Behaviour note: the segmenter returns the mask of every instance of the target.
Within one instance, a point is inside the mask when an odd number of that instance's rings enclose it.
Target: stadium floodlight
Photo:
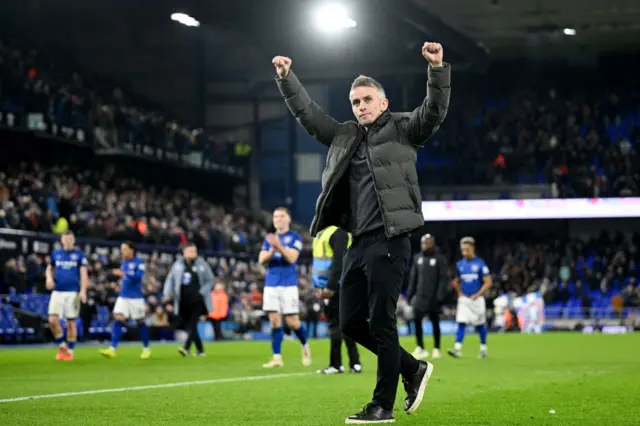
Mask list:
[[[199,21],[198,21],[194,18],[186,14],[182,13],[174,13],[172,14],[171,15],[171,20],[175,21],[186,26],[193,27],[199,27],[200,25]]]
[[[339,4],[326,4],[316,10],[314,16],[315,26],[320,30],[328,32],[333,32],[356,27],[356,21],[350,17],[346,8]]]
[[[576,35],[576,30],[572,28],[565,28],[563,31],[564,34],[568,36],[572,36]]]

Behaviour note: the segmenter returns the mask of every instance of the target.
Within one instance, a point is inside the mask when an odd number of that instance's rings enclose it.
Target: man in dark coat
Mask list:
[[[432,354],[432,358],[440,358],[440,335],[439,316],[441,309],[441,304],[446,297],[448,287],[446,258],[441,254],[436,246],[434,236],[427,234],[421,238],[421,252],[415,256],[411,272],[407,297],[413,308],[417,346],[412,355],[417,359],[423,359],[429,356],[425,349],[423,339],[423,330],[422,323],[424,318],[428,317],[433,327],[434,347]]]
[[[340,327],[344,334],[377,355],[378,361],[377,381],[372,400],[363,410],[346,419],[347,424],[389,423],[394,421],[393,409],[400,375],[406,392],[404,412],[411,415],[421,404],[427,384],[433,370],[433,364],[417,360],[401,348],[396,327],[396,308],[403,282],[405,268],[411,256],[409,233],[424,224],[416,167],[417,150],[436,132],[447,114],[450,92],[450,66],[443,62],[443,49],[439,43],[424,43],[421,54],[429,62],[427,93],[423,103],[410,113],[391,113],[384,89],[375,79],[361,75],[352,84],[349,98],[356,121],[339,123],[328,115],[313,101],[291,69],[292,59],[280,56],[273,59],[277,74],[276,81],[290,111],[309,134],[328,147],[326,166],[322,176],[322,191],[316,203],[316,214],[311,226],[312,236],[332,224],[352,234],[353,244],[345,255],[340,292]]]

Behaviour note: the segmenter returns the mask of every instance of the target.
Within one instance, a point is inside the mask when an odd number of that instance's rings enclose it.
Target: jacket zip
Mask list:
[[[367,164],[372,177],[373,182],[377,200],[378,200],[380,213],[382,218],[384,228],[385,236],[388,240],[390,238],[389,235],[387,223],[383,209],[381,200],[379,192],[376,181],[375,175],[374,175],[371,163],[368,142],[368,135],[365,135],[366,152],[367,160]]]

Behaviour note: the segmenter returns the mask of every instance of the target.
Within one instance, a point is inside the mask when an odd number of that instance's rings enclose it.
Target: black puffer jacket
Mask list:
[[[429,81],[427,87],[427,95],[421,106],[410,113],[383,113],[367,132],[368,163],[373,176],[385,230],[386,237],[391,238],[418,228],[424,223],[421,207],[421,197],[415,165],[417,157],[417,150],[439,127],[446,115],[450,96],[450,68],[448,64],[437,68],[429,67]],[[358,124],[353,121],[339,123],[324,112],[309,96],[294,73],[290,71],[286,77],[276,81],[290,111],[309,134],[329,147],[325,169],[322,176],[322,192],[317,200],[315,216],[311,226],[311,234],[315,236],[317,232],[333,224],[350,232],[349,183],[345,172],[357,147]]]
[[[446,258],[437,249],[419,253],[415,256],[411,271],[407,293],[407,297],[414,309],[423,313],[435,313],[440,311],[440,307],[447,295],[449,287],[448,282]]]

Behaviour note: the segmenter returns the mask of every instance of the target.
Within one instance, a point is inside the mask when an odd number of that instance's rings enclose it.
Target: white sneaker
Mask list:
[[[302,346],[302,363],[304,367],[309,367],[312,363],[310,347],[309,347],[308,343]]]
[[[427,351],[422,348],[418,347],[416,347],[412,353],[412,356],[417,359],[420,360],[426,359],[429,355]]]
[[[342,365],[339,370],[332,366],[330,366],[324,369],[320,370],[319,370],[315,373],[320,374],[326,374],[324,375],[337,374],[344,373],[344,368]]]
[[[281,356],[274,356],[271,361],[267,362],[268,363],[263,364],[263,368],[280,368],[284,366],[284,364]]]
[[[350,369],[350,373],[361,373],[362,371],[362,366],[359,364],[354,364]]]
[[[431,355],[432,359],[440,359],[442,357],[441,353],[439,349],[433,349]]]

